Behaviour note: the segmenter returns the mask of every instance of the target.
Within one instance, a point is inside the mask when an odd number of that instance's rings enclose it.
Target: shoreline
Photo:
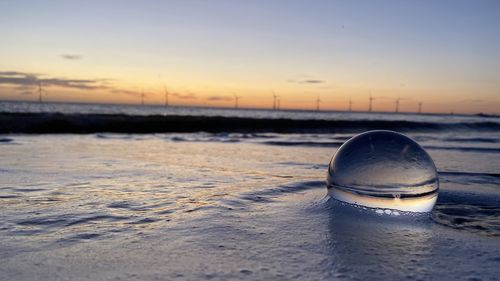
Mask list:
[[[248,133],[259,132],[292,133],[355,133],[370,130],[392,130],[404,132],[415,131],[451,131],[463,130],[500,131],[500,122],[444,123],[388,120],[321,120],[311,119],[307,120],[260,118],[234,117],[206,116],[176,115],[136,115],[114,114],[72,114],[50,113],[20,113],[0,112],[0,134],[18,133],[33,134],[54,134],[63,133],[86,134],[107,132],[112,133],[174,133],[207,132],[213,133],[228,132]]]

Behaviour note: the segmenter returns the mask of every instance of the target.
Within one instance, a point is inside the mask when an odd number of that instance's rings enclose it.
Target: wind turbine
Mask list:
[[[320,111],[320,104],[321,102],[320,97],[318,94],[316,101],[316,111]]]
[[[44,90],[42,88],[42,82],[40,79],[38,82],[38,102],[41,103],[43,102],[42,97]]]
[[[238,109],[239,107],[238,100],[239,102],[240,97],[238,95],[234,94],[233,94],[235,101],[235,109]]]
[[[280,96],[276,95],[275,91],[273,90],[272,89],[273,97],[273,110],[276,110],[277,106],[276,102],[278,97]]]
[[[141,94],[141,105],[144,105],[145,94],[143,89],[142,91]]]
[[[368,111],[371,112],[372,112],[372,104],[374,99],[375,99],[372,95],[370,91],[369,98],[369,106]]]
[[[418,113],[421,114],[422,112],[422,106],[423,102],[418,102]]]
[[[278,98],[277,101],[277,110],[280,110],[280,98]]]
[[[353,103],[351,97],[349,100],[349,112],[352,112],[352,105]]]
[[[399,107],[401,99],[402,100],[409,100],[409,98],[402,98],[398,96],[399,97],[395,99],[395,113],[398,113],[399,111]]]

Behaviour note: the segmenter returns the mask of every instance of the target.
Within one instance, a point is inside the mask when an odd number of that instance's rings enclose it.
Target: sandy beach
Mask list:
[[[498,133],[476,131],[475,140],[450,132],[415,132],[408,134],[428,149],[440,172],[441,187],[437,205],[430,215],[403,214],[391,215],[340,203],[328,197],[325,180],[328,162],[338,147],[351,134],[207,133],[131,134],[85,134],[3,135],[0,144],[0,194],[1,206],[0,253],[3,261],[0,270],[2,280],[119,280],[163,280],[167,279],[190,280],[232,279],[251,280],[313,280],[334,278],[386,280],[441,279],[469,279],[496,280],[498,273],[500,203],[498,163]]]

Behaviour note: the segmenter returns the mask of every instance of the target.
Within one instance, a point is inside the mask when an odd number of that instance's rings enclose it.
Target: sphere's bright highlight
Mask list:
[[[369,131],[353,137],[341,146],[330,162],[327,179],[329,195],[338,200],[349,203],[373,208],[390,209],[414,212],[430,212],[436,203],[439,186],[438,174],[435,166],[431,158],[421,146],[407,136],[391,131]]]

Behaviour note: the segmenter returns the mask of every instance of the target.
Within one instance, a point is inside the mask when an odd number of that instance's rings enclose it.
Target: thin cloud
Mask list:
[[[0,71],[0,75],[11,76],[22,76],[27,74],[25,73],[13,71]]]
[[[135,96],[140,96],[142,92],[129,90],[121,89],[113,89],[109,91],[114,94],[121,94]]]
[[[313,79],[309,80],[305,80],[301,81],[301,83],[308,84],[318,84],[325,83],[325,81],[321,80],[316,80]]]
[[[287,81],[291,83],[302,84],[321,84],[326,83],[326,81],[317,79],[291,79]]]
[[[10,71],[6,71],[4,72],[0,72],[0,84],[8,84],[18,86],[30,86],[38,84],[39,80],[35,74]]]
[[[206,99],[209,101],[232,101],[234,98],[233,97],[225,96],[211,96]]]
[[[190,92],[182,94],[183,93],[177,93],[173,92],[175,93],[170,93],[171,95],[176,97],[180,99],[195,99],[197,98],[195,94],[194,93],[190,93]]]
[[[76,54],[63,54],[60,56],[64,59],[69,60],[78,60],[83,58],[83,56]]]
[[[88,90],[103,89],[103,85],[97,84],[101,82],[98,80],[89,80],[69,79],[53,78],[51,79],[41,79],[42,82],[47,85],[65,87],[70,88],[83,89]]]
[[[44,87],[50,87],[52,86],[69,89],[88,90],[103,90],[115,94],[129,95],[137,97],[142,95],[142,91],[117,88],[111,85],[112,79],[74,79],[54,77],[47,77],[47,75],[14,71],[0,71],[0,88],[12,88],[19,94],[27,95],[35,92],[40,82],[42,83]],[[196,94],[189,91],[183,93],[175,92],[171,92],[170,95],[178,99],[191,100],[197,99]],[[153,92],[144,92],[144,96],[153,96]]]
[[[154,96],[153,92],[144,91],[140,90],[131,90],[115,88],[110,88],[109,92],[113,93],[114,94],[121,94],[139,97],[144,93],[144,96]],[[197,98],[195,94],[190,92],[184,94],[175,92],[170,92],[169,95],[180,99],[195,99]]]
[[[155,94],[154,92],[150,92],[141,90],[132,90],[113,88],[115,89],[110,89],[109,92],[115,94],[120,94],[132,96],[141,97],[143,94],[144,96],[145,97],[154,96]]]
[[[10,71],[0,72],[0,85],[11,85],[24,87],[27,86],[36,86],[40,81],[46,86],[57,86],[65,88],[71,88],[76,89],[87,90],[108,89],[108,86],[102,85],[108,80],[102,79],[77,79],[55,78],[40,78],[38,74]]]

